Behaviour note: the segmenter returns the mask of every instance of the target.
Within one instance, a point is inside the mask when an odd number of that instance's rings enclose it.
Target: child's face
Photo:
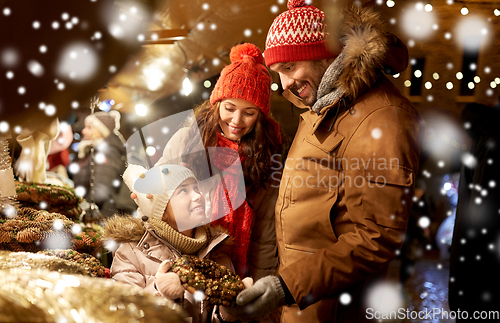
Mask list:
[[[166,222],[175,229],[182,232],[183,231],[191,229],[203,223],[206,219],[205,210],[205,200],[198,187],[198,182],[193,178],[189,178],[182,183],[174,192],[165,210],[162,220]]]
[[[219,124],[225,136],[232,141],[237,141],[252,130],[257,120],[260,110],[254,103],[241,99],[229,98],[221,101],[220,108],[220,117]]]

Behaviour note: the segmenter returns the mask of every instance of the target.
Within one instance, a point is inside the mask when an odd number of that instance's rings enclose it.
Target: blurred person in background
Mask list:
[[[46,182],[55,185],[74,187],[74,183],[69,177],[67,169],[70,163],[70,155],[69,148],[73,140],[73,134],[72,127],[66,122],[61,122],[59,125],[59,133],[56,138],[51,141],[50,147],[47,158],[47,177]]]
[[[123,212],[132,213],[134,209],[121,204],[121,201],[130,201],[129,194],[127,189],[121,189],[123,182],[121,176],[125,170],[126,166],[126,149],[124,145],[125,140],[119,131],[120,127],[120,112],[113,110],[109,112],[97,112],[86,117],[85,120],[85,126],[82,131],[83,140],[78,144],[78,155],[75,161],[79,167],[79,171],[73,174],[73,180],[76,188],[82,187],[86,190],[83,196],[89,203],[93,202],[98,206],[100,211],[104,217],[110,217],[116,212]],[[94,175],[91,177],[91,147],[94,147]],[[93,181],[93,189],[91,186],[91,181]]]
[[[476,103],[466,104],[461,116],[464,127],[473,141],[469,154],[464,155],[458,191],[458,200],[453,238],[451,248],[450,265],[449,298],[450,309],[455,311],[459,310],[468,312],[469,320],[464,320],[457,318],[457,322],[473,321],[472,316],[474,311],[496,311],[500,311],[500,281],[497,276],[500,271],[500,256],[499,252],[500,232],[500,166],[500,133],[498,125],[500,118],[500,110]],[[499,316],[494,319],[490,318],[484,321],[498,322]]]

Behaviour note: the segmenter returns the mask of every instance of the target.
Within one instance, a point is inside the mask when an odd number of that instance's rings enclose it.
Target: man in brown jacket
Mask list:
[[[414,194],[414,179],[417,173],[420,150],[420,138],[423,128],[421,119],[414,107],[384,75],[383,69],[397,73],[406,69],[408,58],[407,48],[396,38],[385,32],[379,16],[371,11],[355,7],[345,13],[341,40],[343,47],[338,53],[330,53],[325,44],[326,35],[323,12],[301,0],[289,0],[287,10],[275,19],[267,35],[265,55],[266,64],[280,75],[285,97],[298,107],[308,109],[301,116],[300,123],[285,164],[276,207],[276,228],[280,263],[278,276],[267,276],[257,281],[253,287],[242,292],[237,299],[238,307],[229,311],[244,321],[255,320],[284,305],[281,322],[356,322],[367,320],[366,290],[377,277],[382,275],[402,244]],[[339,296],[346,293],[352,297],[349,304],[339,303]]]

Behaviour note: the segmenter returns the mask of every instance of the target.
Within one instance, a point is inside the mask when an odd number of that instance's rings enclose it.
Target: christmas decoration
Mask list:
[[[9,149],[7,137],[3,136],[0,136],[0,218],[4,217],[12,217],[16,214],[18,205],[17,201],[14,199],[15,193],[16,194],[14,182],[13,170],[11,166],[11,159],[9,155]]]
[[[109,279],[96,278],[79,275],[72,275],[34,268],[27,267],[0,271],[0,322],[7,322],[120,322],[177,323],[184,322],[184,314],[180,306],[162,297],[156,297],[145,292],[139,287],[122,284]]]
[[[31,183],[23,183],[15,181],[17,198],[22,206],[29,207],[39,210],[44,209],[50,212],[54,212],[62,214],[72,219],[78,219],[82,211],[81,207],[79,205],[82,201],[82,199],[76,195],[75,191],[71,188],[47,184]]]
[[[82,227],[61,214],[44,211],[40,211],[30,208],[19,208],[17,215],[10,219],[0,220],[0,250],[23,251],[37,252],[43,249],[67,249],[62,247],[73,247],[73,249],[91,253],[98,249],[102,244],[101,232],[95,227]],[[79,228],[79,232],[75,234],[75,227]]]
[[[193,294],[198,290],[204,292],[204,300],[206,300],[212,305],[222,305],[227,307],[236,306],[236,296],[245,288],[240,278],[225,267],[209,259],[202,259],[192,256],[183,256],[175,261],[172,266],[172,271],[178,274],[186,290]]]
[[[41,251],[37,253],[37,255],[41,254],[49,256],[53,256],[83,267],[87,271],[89,276],[96,277],[105,277],[105,267],[103,267],[98,259],[93,256],[89,254],[84,253],[80,253],[74,250],[68,249],[66,250],[51,250]]]

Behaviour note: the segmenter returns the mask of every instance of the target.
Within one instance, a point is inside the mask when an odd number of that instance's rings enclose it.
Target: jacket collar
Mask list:
[[[338,101],[336,101],[331,105],[325,107],[321,109],[320,113],[318,114],[312,111],[310,107],[304,104],[301,99],[288,90],[282,93],[284,97],[288,100],[295,106],[301,109],[308,109],[300,115],[310,130],[310,133],[313,134],[317,129],[326,117],[327,113],[332,107],[336,105]]]
[[[383,22],[379,15],[370,9],[354,6],[345,12],[343,22],[343,29],[341,33],[341,39],[344,46],[343,51],[343,71],[332,86],[332,90],[340,87],[345,91],[341,98],[354,103],[374,83],[379,76],[382,69],[391,70],[395,73],[404,71],[407,66],[408,52],[406,47],[394,36],[385,32]],[[313,134],[322,122],[329,111],[336,107],[342,99],[338,99],[322,108],[316,113],[312,112],[311,108],[303,103],[301,99],[287,89],[283,94],[290,102],[299,108],[308,110],[301,115]],[[364,44],[360,48],[359,44]]]
[[[119,243],[138,242],[137,246],[142,246],[146,238],[149,242],[153,243],[150,239],[152,238],[159,243],[165,244],[169,246],[174,250],[178,251],[174,248],[166,241],[157,235],[149,225],[144,226],[141,220],[130,216],[115,216],[107,220],[105,227],[105,239],[112,239]],[[200,258],[204,257],[213,250],[214,247],[226,240],[230,236],[226,233],[208,226],[210,239],[208,245],[200,249],[197,254]]]

